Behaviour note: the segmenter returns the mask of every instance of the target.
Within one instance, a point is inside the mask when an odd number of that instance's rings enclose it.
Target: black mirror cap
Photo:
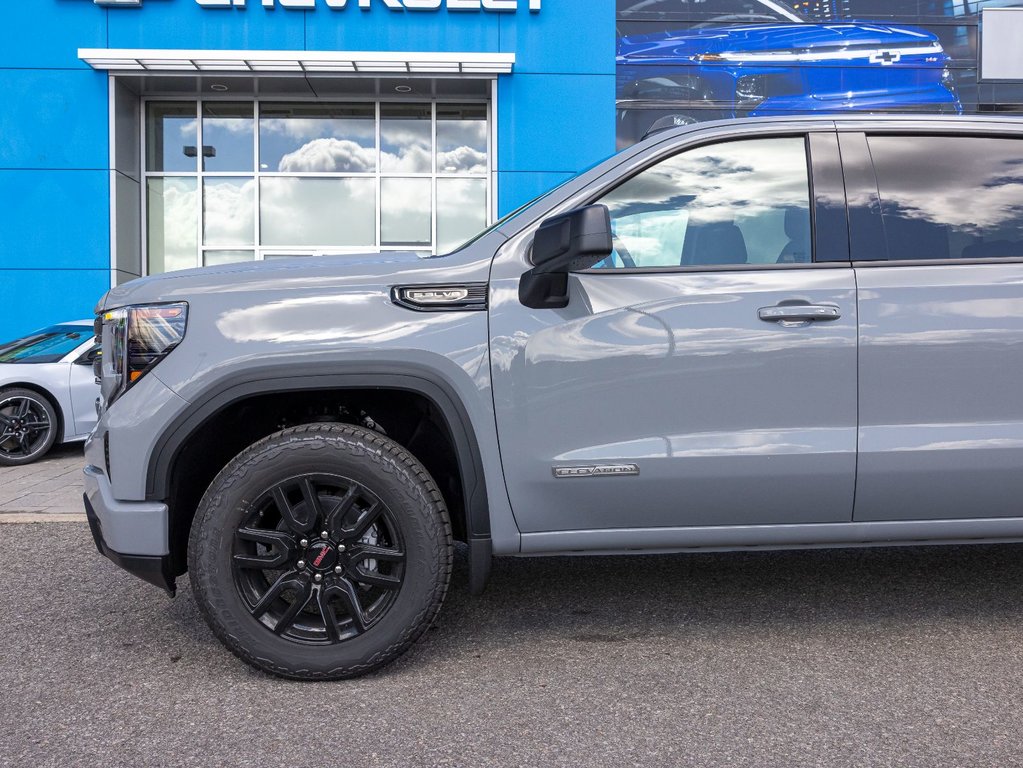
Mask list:
[[[542,222],[534,237],[531,259],[538,273],[568,272],[586,269],[609,256],[613,249],[609,209],[603,204],[594,204],[552,217]]]
[[[595,204],[552,217],[542,222],[534,237],[532,252],[534,268],[523,274],[519,284],[519,300],[525,306],[538,309],[564,308],[568,303],[568,274],[573,271],[587,269],[608,257],[613,249],[609,210],[605,205]]]
[[[523,274],[519,284],[519,300],[524,306],[536,309],[557,309],[566,307],[568,303],[568,272],[556,272],[538,273],[535,269]]]

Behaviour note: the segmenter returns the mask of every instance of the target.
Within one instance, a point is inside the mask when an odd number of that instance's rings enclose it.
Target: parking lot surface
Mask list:
[[[484,597],[467,595],[462,564],[437,627],[401,661],[372,677],[337,683],[295,683],[263,676],[237,661],[215,641],[200,618],[185,578],[174,601],[98,557],[82,523],[0,524],[4,587],[0,594],[0,761],[4,765],[514,766],[733,765],[766,766],[1006,766],[1023,764],[1023,547],[1013,546],[498,560]]]

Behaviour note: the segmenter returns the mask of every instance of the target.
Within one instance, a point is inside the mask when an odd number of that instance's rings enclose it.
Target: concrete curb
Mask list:
[[[63,522],[86,523],[87,519],[84,513],[52,513],[30,512],[0,511],[0,524],[51,523]]]

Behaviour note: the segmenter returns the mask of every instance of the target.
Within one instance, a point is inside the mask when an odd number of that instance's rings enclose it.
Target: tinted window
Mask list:
[[[876,172],[889,260],[1023,257],[1023,142],[1005,138],[875,136],[867,138]]]
[[[90,326],[54,326],[5,344],[0,344],[0,363],[38,363],[57,362],[93,335]]]
[[[598,201],[609,206],[616,245],[615,255],[599,267],[639,267],[654,268],[743,264],[760,265],[811,261],[809,191],[805,143],[803,138],[770,138],[729,142],[696,148],[671,157],[628,180]]]

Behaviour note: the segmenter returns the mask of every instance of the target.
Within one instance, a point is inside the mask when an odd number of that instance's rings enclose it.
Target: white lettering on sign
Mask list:
[[[435,11],[444,8],[451,11],[470,11],[515,12],[522,6],[535,13],[541,10],[542,0],[322,0],[329,9],[342,10],[349,6],[357,6],[362,10],[370,10],[374,5],[382,6],[394,11],[412,10],[419,11]],[[288,9],[309,9],[317,7],[317,0],[252,0],[252,4],[260,3],[264,8],[273,8],[277,6]],[[210,8],[235,7],[246,8],[246,0],[195,0],[200,6]]]

